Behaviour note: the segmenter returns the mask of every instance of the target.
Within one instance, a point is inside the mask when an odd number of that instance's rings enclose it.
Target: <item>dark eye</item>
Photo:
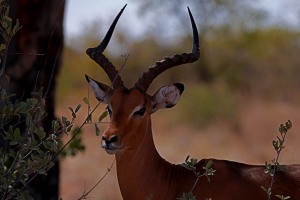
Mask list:
[[[111,110],[109,107],[108,105],[106,109],[110,116],[111,116],[112,111]]]
[[[137,116],[143,116],[146,110],[145,108],[141,108],[141,109],[135,112],[134,115]]]

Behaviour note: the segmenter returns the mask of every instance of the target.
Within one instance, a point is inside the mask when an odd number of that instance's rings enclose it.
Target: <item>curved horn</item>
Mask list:
[[[146,92],[148,88],[154,79],[160,74],[166,70],[176,66],[188,63],[192,63],[198,60],[200,56],[199,39],[197,28],[194,19],[190,10],[187,6],[192,26],[193,34],[193,43],[192,52],[190,53],[184,53],[179,55],[177,54],[171,57],[166,57],[162,60],[161,61],[157,61],[156,64],[149,68],[147,72],[146,71],[134,86],[143,92]]]
[[[105,36],[103,40],[97,47],[93,48],[89,48],[86,52],[90,57],[93,60],[101,66],[108,76],[111,82],[112,82],[113,88],[117,88],[118,87],[123,86],[123,81],[122,81],[118,71],[116,69],[114,65],[102,54],[103,52],[106,48],[110,40],[113,33],[115,27],[120,17],[127,5],[127,3],[121,10],[114,20]]]

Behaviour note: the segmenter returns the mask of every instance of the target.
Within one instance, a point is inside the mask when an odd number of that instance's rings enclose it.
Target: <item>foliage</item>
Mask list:
[[[275,150],[277,155],[275,156],[277,157],[272,160],[272,164],[271,164],[267,162],[265,164],[265,173],[270,175],[272,177],[270,185],[267,189],[263,186],[260,187],[267,193],[268,199],[269,200],[271,199],[272,191],[273,184],[275,179],[274,178],[276,174],[276,172],[281,170],[281,166],[279,163],[279,158],[281,151],[285,148],[284,144],[286,135],[288,131],[292,128],[292,123],[289,119],[284,125],[282,123],[279,127],[279,130],[280,136],[277,136],[277,139],[272,142],[273,147]],[[276,197],[282,200],[290,199],[290,197],[288,196],[278,195],[277,193]]]
[[[0,187],[1,199],[21,198],[24,195],[23,190],[32,179],[35,174],[47,174],[47,172],[53,165],[53,154],[58,148],[59,143],[57,134],[57,130],[47,136],[40,122],[42,118],[46,115],[44,108],[43,102],[40,97],[33,97],[21,102],[17,100],[13,102],[6,92],[2,89],[0,100],[3,106],[0,110],[0,135],[3,146],[0,147],[0,161],[2,167],[0,173]]]
[[[196,200],[196,197],[190,192],[188,193],[183,193],[183,194],[181,198],[177,198],[177,200]]]
[[[236,112],[235,107],[235,101],[234,97],[230,94],[229,90],[225,88],[218,88],[213,86],[207,85],[188,85],[188,90],[184,93],[179,105],[176,109],[178,109],[179,115],[174,115],[175,121],[183,122],[193,126],[197,128],[200,128],[210,123],[219,119],[225,119],[230,122],[235,120],[235,116]],[[185,116],[184,118],[181,116]]]
[[[63,157],[70,156],[75,156],[79,153],[85,150],[85,146],[83,144],[82,138],[82,134],[83,132],[77,127],[75,128],[73,128],[71,132],[72,139],[68,146],[68,148],[66,148],[59,154]]]
[[[259,29],[250,31],[246,31],[233,34],[221,31],[209,39],[208,40],[208,53],[210,65],[212,72],[219,82],[221,80],[234,90],[247,91],[247,92],[267,96],[284,95],[283,91],[295,90],[295,86],[299,84],[299,79],[295,76],[298,72],[297,62],[299,64],[299,59],[298,55],[300,50],[299,45],[295,45],[295,42],[299,40],[299,32],[295,31],[286,30],[278,28],[271,28],[267,29]],[[281,55],[284,50],[285,56]]]
[[[216,171],[212,166],[213,165],[213,161],[211,160],[210,159],[202,169],[205,171],[202,173],[196,171],[196,166],[198,162],[198,160],[194,158],[190,158],[190,156],[187,156],[184,163],[183,162],[182,166],[189,170],[193,171],[195,175],[197,178],[190,192],[186,193],[183,193],[182,197],[180,198],[176,198],[179,200],[196,200],[196,198],[193,194],[193,192],[200,178],[204,176],[207,178],[208,182],[210,182],[210,177],[208,176],[213,176]]]
[[[0,51],[1,55],[0,60],[1,65],[0,78],[0,161],[1,165],[0,172],[0,200],[17,199],[33,199],[29,194],[27,186],[37,175],[46,175],[49,169],[53,166],[54,162],[57,158],[58,154],[64,150],[73,155],[79,150],[83,150],[84,148],[81,143],[80,135],[78,130],[73,131],[73,136],[70,141],[70,149],[66,148],[66,145],[61,148],[59,136],[62,132],[68,133],[72,131],[73,124],[76,118],[76,114],[80,109],[80,105],[74,109],[70,108],[72,115],[72,120],[68,120],[64,115],[61,119],[53,120],[51,132],[46,132],[43,127],[43,120],[47,115],[45,108],[45,100],[43,97],[43,89],[32,92],[31,97],[24,99],[18,97],[14,94],[7,92],[6,87],[9,83],[9,77],[5,72],[7,53],[8,47],[12,38],[20,28],[18,20],[13,26],[13,21],[9,16],[9,8],[5,1],[0,1],[0,19],[1,17],[0,32],[4,42],[0,44]]]
[[[76,113],[80,110],[80,105],[74,109],[70,108],[72,112],[72,120],[70,121],[64,116],[59,120],[52,121],[52,133],[46,133],[41,122],[43,118],[47,115],[44,108],[44,101],[40,92],[23,101],[17,99],[13,100],[14,95],[10,95],[3,89],[1,89],[0,102],[1,106],[0,113],[0,160],[1,164],[0,175],[0,189],[1,199],[23,199],[21,198],[30,199],[26,188],[31,181],[39,174],[46,175],[48,170],[53,166],[55,160],[60,153],[65,156],[69,154],[73,156],[80,151],[84,150],[81,139],[81,133],[78,128],[73,130],[73,124],[76,118]],[[69,147],[61,146],[59,139],[59,135],[64,132],[68,133],[72,132],[72,137],[69,143]]]
[[[0,78],[2,79],[5,73],[5,67],[7,50],[10,42],[12,38],[21,27],[18,20],[17,19],[14,25],[13,22],[12,18],[9,17],[9,5],[8,7],[6,1],[2,0],[0,0],[0,22],[1,20],[0,27],[0,31],[1,37],[3,40],[3,44],[1,40],[0,47],[0,51],[1,55],[0,59],[1,67],[0,74]]]
[[[152,193],[148,196],[150,197],[146,197],[146,200],[152,200],[153,198],[153,193]]]
[[[186,30],[188,30],[190,24],[185,22],[186,16],[182,10],[188,5],[191,9],[196,20],[201,37],[205,37],[209,35],[213,32],[214,28],[223,27],[227,29],[238,30],[244,28],[252,28],[264,24],[267,18],[267,12],[257,6],[253,1],[246,0],[242,1],[236,0],[219,1],[221,0],[201,1],[192,1],[188,3],[187,2],[175,0],[176,1],[164,1],[152,0],[138,1],[134,0],[139,6],[139,13],[141,16],[145,16],[145,19],[156,20],[159,13],[160,19],[173,19],[171,20],[166,20],[162,23],[149,23],[149,30],[155,33],[155,37],[158,37],[163,44],[166,41],[170,41],[171,38],[177,38],[180,34],[184,35],[187,34]],[[179,29],[175,27],[184,27]],[[168,28],[172,31],[167,31]]]
[[[65,146],[61,148],[59,136],[62,132],[68,133],[72,131],[73,124],[76,118],[76,114],[79,110],[80,106],[74,109],[70,108],[73,116],[71,122],[64,116],[59,120],[52,121],[52,133],[46,133],[41,122],[43,118],[47,115],[44,108],[44,100],[41,96],[41,92],[35,93],[32,97],[22,101],[17,99],[13,99],[14,95],[10,95],[3,89],[1,89],[0,98],[0,102],[1,106],[0,111],[0,161],[1,165],[0,174],[0,199],[30,199],[26,188],[31,181],[39,174],[46,175],[48,170],[52,167],[57,156],[60,152],[64,151],[63,155],[74,155],[79,151],[85,150],[81,140],[79,129],[75,129],[72,133],[72,139],[68,148]]]

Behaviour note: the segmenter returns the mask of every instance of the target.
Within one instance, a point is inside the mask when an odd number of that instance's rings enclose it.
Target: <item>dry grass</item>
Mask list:
[[[288,133],[286,147],[283,151],[280,163],[300,163],[300,158],[297,153],[300,152],[300,116],[299,107],[280,102],[262,102],[254,99],[245,101],[245,103],[239,105],[237,114],[239,115],[233,125],[220,121],[212,124],[200,130],[196,130],[183,124],[175,124],[168,121],[168,116],[176,114],[176,107],[170,110],[160,111],[153,116],[153,129],[155,142],[158,150],[164,158],[174,163],[182,163],[187,155],[198,158],[214,158],[238,161],[253,164],[264,164],[265,161],[269,161],[275,156],[275,152],[272,147],[271,142],[278,133],[277,128],[279,124],[284,122],[289,119],[293,122],[293,129]],[[95,136],[94,126],[88,125],[84,129],[84,142],[87,150],[74,158],[68,158],[62,161],[61,168],[61,181],[60,196],[65,200],[70,200],[77,199],[86,190],[92,187],[102,176],[115,158],[106,154],[100,147],[100,137]],[[100,184],[89,196],[92,199],[122,199],[119,191],[115,168],[107,176]],[[56,113],[60,116],[68,112],[66,108],[69,103],[64,105],[60,104]]]

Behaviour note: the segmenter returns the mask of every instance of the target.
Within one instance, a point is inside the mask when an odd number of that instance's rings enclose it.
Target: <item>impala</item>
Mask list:
[[[181,165],[172,164],[162,158],[157,151],[153,140],[151,124],[151,115],[159,109],[170,108],[176,105],[184,89],[184,85],[177,83],[161,87],[153,96],[148,95],[146,92],[151,83],[159,74],[172,67],[197,61],[200,56],[199,42],[197,28],[189,8],[188,11],[192,26],[193,34],[193,45],[192,52],[165,58],[159,61],[140,77],[133,88],[129,89],[124,85],[118,72],[114,66],[103,54],[104,51],[108,44],[118,20],[126,6],[125,5],[115,19],[107,33],[102,43],[97,47],[88,49],[87,53],[94,61],[100,65],[109,77],[113,86],[108,86],[93,79],[86,75],[86,79],[93,90],[97,99],[102,102],[108,105],[107,110],[109,113],[111,121],[102,136],[102,146],[108,154],[114,154],[116,159],[117,176],[120,189],[123,198],[127,200],[142,200],[152,196],[152,199],[162,200],[165,199],[175,199],[190,191],[193,187],[197,178],[193,171],[189,170]],[[271,181],[271,176],[264,173],[265,167],[244,164],[225,160],[207,159],[203,159],[197,163],[196,168],[198,172],[203,172],[203,168],[209,160],[213,160],[213,167],[216,171],[215,175],[211,177],[209,182],[204,178],[198,181],[193,191],[194,195],[199,199],[211,198],[214,200],[224,199],[233,200],[250,200],[267,199],[267,195],[261,188],[261,186],[268,187]],[[272,199],[278,194],[292,197],[290,198],[300,200],[300,165],[288,165],[283,167],[283,170],[277,172],[275,178],[272,190]]]

